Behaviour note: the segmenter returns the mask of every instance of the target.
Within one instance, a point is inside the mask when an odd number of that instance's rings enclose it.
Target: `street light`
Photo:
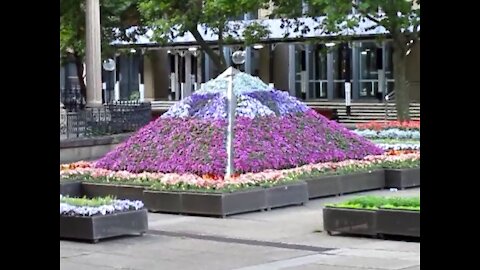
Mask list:
[[[233,90],[233,84],[234,68],[229,66],[228,79],[227,95],[228,107],[228,116],[227,137],[227,141],[226,145],[227,155],[226,178],[230,179],[234,172],[234,145],[233,147],[234,137],[235,114],[236,108],[236,97]],[[236,65],[242,65],[245,61],[245,51],[238,50],[232,54],[232,62]]]
[[[108,58],[110,59],[104,60],[102,65],[104,70],[109,72],[113,78],[114,97],[116,96],[115,92],[116,76],[116,72],[111,72],[116,70],[116,63],[114,59]],[[107,102],[110,101],[111,97],[111,91],[109,95],[107,95],[107,87],[105,87],[104,91],[105,103],[109,103]]]

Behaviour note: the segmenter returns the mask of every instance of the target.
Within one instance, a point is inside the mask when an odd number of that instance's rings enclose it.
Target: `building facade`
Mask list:
[[[244,14],[243,20],[260,19],[273,27],[273,38],[257,45],[245,48],[240,46],[224,47],[223,53],[229,66],[230,56],[235,47],[240,47],[246,51],[246,60],[240,69],[261,79],[266,83],[272,83],[276,89],[288,91],[294,96],[306,100],[323,100],[328,101],[345,99],[345,82],[351,82],[351,101],[381,101],[385,95],[395,89],[395,82],[393,77],[392,48],[389,39],[379,42],[378,37],[388,33],[376,30],[370,33],[363,33],[348,43],[338,42],[331,38],[313,34],[308,40],[274,38],[279,28],[279,19],[266,19],[272,10],[260,10],[256,13]],[[193,38],[187,36],[164,47],[152,42],[146,37],[134,44],[113,44],[120,47],[135,47],[130,52],[116,56],[116,71],[104,71],[103,77],[104,85],[104,101],[138,98],[149,101],[158,100],[180,100],[200,88],[201,84],[213,78],[223,71],[217,69],[207,54],[203,53]],[[407,67],[411,101],[420,101],[420,43],[419,41],[407,56],[408,62]],[[75,84],[76,76],[75,65],[65,65],[61,71],[61,89],[71,89]],[[205,40],[210,43],[213,49],[217,52],[214,37],[206,37]]]

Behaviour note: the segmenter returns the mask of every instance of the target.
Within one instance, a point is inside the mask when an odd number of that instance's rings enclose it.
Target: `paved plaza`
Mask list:
[[[232,216],[225,219],[193,216],[186,216],[149,213],[149,231],[142,237],[126,237],[104,241],[94,244],[65,241],[60,241],[60,264],[62,270],[78,270],[85,269],[100,270],[123,269],[148,270],[157,269],[254,270],[293,269],[346,270],[375,269],[380,270],[413,270],[420,269],[420,242],[385,240],[364,237],[330,236],[323,231],[322,210],[324,204],[343,200],[364,194],[409,196],[420,194],[420,188],[394,192],[384,190],[360,193],[338,197],[311,200],[304,206],[289,207],[265,212],[257,212]]]

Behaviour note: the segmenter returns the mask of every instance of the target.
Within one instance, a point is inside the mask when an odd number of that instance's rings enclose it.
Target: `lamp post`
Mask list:
[[[234,145],[233,147],[234,137],[235,114],[236,108],[236,97],[233,90],[233,84],[234,68],[229,66],[228,78],[227,97],[228,106],[227,115],[228,119],[227,134],[226,146],[227,154],[226,179],[230,179],[234,172]],[[232,56],[232,62],[236,65],[242,65],[245,61],[245,52],[240,50],[233,53]]]
[[[116,68],[116,63],[114,59],[110,58],[106,60],[105,59],[102,65],[104,70],[109,72],[110,78],[112,79],[111,84],[113,84],[113,89],[115,92],[116,74],[115,70]],[[113,91],[108,90],[106,86],[104,90],[105,103],[109,103],[111,100],[111,92]]]

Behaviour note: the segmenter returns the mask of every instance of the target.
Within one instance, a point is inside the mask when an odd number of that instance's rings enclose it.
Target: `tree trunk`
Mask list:
[[[406,74],[407,68],[407,59],[405,49],[405,47],[398,46],[394,46],[393,57],[393,66],[395,85],[395,97],[397,113],[397,119],[402,122],[410,120],[409,110],[410,104],[410,90],[408,86],[409,85]]]
[[[86,101],[86,87],[85,82],[83,76],[84,69],[83,62],[83,58],[78,55],[79,54],[74,54],[76,68],[78,80],[80,88],[80,92],[82,96]]]
[[[205,41],[201,35],[196,28],[191,28],[193,29],[189,29],[189,30],[192,34],[200,46],[203,51],[211,58],[213,62],[220,71],[222,71],[226,69],[226,65],[225,60],[223,56],[223,51],[219,51],[219,53],[215,53]]]

